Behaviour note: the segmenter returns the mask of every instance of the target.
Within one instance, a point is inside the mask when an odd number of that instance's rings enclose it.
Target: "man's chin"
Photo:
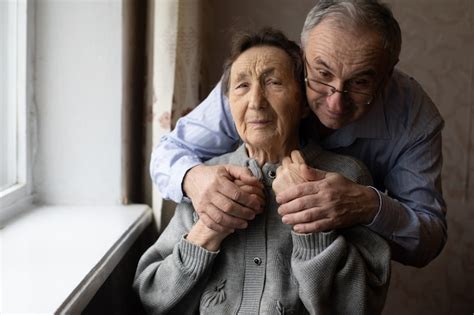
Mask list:
[[[345,121],[330,119],[320,119],[321,122],[325,128],[332,130],[336,130],[341,128],[345,126],[346,125]]]

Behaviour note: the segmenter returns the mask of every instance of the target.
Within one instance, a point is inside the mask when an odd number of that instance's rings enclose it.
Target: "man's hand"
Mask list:
[[[264,200],[263,184],[258,181],[251,173],[249,169],[243,167],[228,165],[218,165],[214,166],[198,165],[189,170],[185,176],[183,183],[183,188],[188,197],[192,200],[193,205],[203,223],[209,228],[216,231],[230,233],[237,229],[242,229],[247,227],[247,221],[251,220],[263,210]]]
[[[293,229],[299,233],[308,233],[325,231],[361,224],[369,224],[377,213],[379,202],[376,192],[371,188],[354,183],[338,173],[332,173],[310,168],[298,161],[292,158],[292,162],[281,167],[277,172],[277,179],[280,174],[294,173],[298,169],[298,175],[292,175],[295,185],[286,185],[287,189],[277,191],[277,202],[281,205],[278,210],[285,224],[294,225]]]

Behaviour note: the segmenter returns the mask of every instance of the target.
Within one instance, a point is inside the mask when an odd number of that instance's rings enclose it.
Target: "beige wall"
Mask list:
[[[446,122],[443,137],[443,150],[444,156],[443,185],[448,207],[449,240],[442,254],[426,268],[420,269],[408,267],[395,263],[390,292],[384,314],[471,314],[474,310],[474,227],[474,150],[474,104],[473,100],[474,78],[474,0],[389,0],[395,15],[400,22],[403,34],[403,48],[399,68],[415,77],[423,86],[438,106]],[[313,0],[258,0],[245,0],[235,1],[209,0],[204,2],[204,25],[206,46],[201,74],[203,87],[202,93],[206,94],[220,76],[222,60],[226,56],[229,37],[233,29],[245,27],[256,28],[268,25],[283,29],[290,38],[297,40],[306,14],[313,4]]]

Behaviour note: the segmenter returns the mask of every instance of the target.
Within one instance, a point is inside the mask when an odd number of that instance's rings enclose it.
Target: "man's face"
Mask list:
[[[305,51],[307,78],[309,85],[306,90],[309,105],[324,126],[330,129],[339,129],[359,119],[369,111],[373,105],[375,95],[382,85],[389,71],[387,53],[383,48],[380,36],[376,32],[369,30],[342,29],[328,18],[315,27],[309,34],[306,42]],[[334,92],[334,88],[340,91],[349,91],[344,93]]]

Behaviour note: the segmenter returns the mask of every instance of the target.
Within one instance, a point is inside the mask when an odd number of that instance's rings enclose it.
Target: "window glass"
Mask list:
[[[17,140],[18,119],[17,115],[18,111],[17,82],[18,62],[17,58],[18,34],[18,1],[9,0],[7,1],[0,1],[0,191],[4,190],[9,187],[17,183],[18,176],[18,146]]]

